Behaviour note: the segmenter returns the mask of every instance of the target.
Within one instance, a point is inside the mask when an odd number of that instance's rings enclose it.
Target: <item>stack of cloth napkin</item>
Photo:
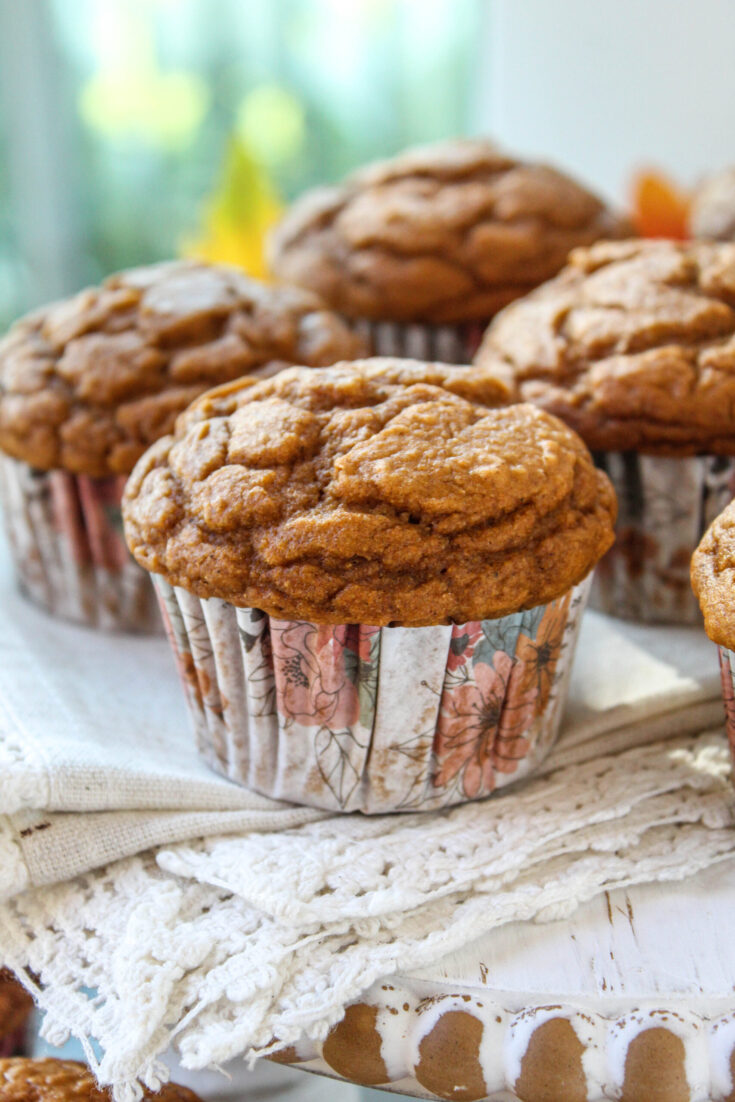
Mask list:
[[[186,1068],[220,1065],[238,1055],[252,1058],[305,1039],[322,1040],[350,1004],[380,979],[428,966],[506,922],[561,920],[598,893],[646,881],[679,880],[718,862],[735,860],[735,818],[714,646],[696,629],[645,629],[586,613],[561,738],[537,777],[496,797],[443,811],[385,816],[336,815],[267,800],[212,773],[198,758],[169,648],[164,639],[104,636],[47,618],[14,595],[6,563],[0,563],[0,960],[26,977],[45,1013],[44,1034],[56,1044],[72,1033],[80,1038],[101,1081],[112,1084],[121,1102],[139,1097],[139,1080],[154,1088],[167,1075],[160,1056],[173,1044]]]

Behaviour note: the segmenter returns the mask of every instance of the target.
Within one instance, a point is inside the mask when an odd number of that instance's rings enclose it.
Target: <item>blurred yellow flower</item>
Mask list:
[[[213,262],[231,264],[241,267],[254,277],[268,278],[268,271],[265,256],[265,243],[267,234],[280,217],[283,207],[268,175],[253,157],[242,139],[236,136],[230,140],[219,182],[206,204],[203,219],[203,231],[200,236],[183,242],[182,255]]]
[[[188,69],[162,67],[157,52],[153,22],[143,0],[132,0],[124,5],[99,5],[93,8],[90,35],[95,44],[98,61],[96,70],[82,85],[79,95],[79,114],[88,127],[108,140],[135,139],[165,151],[174,152],[186,149],[196,136],[210,107],[211,93],[207,82],[197,73]]]
[[[257,155],[259,160],[269,165],[278,165],[297,157],[304,145],[306,135],[304,109],[298,99],[286,89],[276,84],[261,84],[252,89],[241,101],[236,115],[236,131],[244,143]]]
[[[179,71],[162,72],[151,69],[138,71],[98,72],[87,81],[80,94],[80,114],[89,127],[108,138],[130,136],[139,137],[155,146],[171,150],[186,148],[199,128],[209,107],[210,93],[204,81],[194,73]]]

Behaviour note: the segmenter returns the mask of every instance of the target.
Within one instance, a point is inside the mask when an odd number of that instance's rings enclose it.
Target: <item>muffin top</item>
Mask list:
[[[111,1094],[108,1089],[99,1087],[88,1067],[75,1061],[52,1059],[9,1058],[0,1060],[0,1102],[110,1102]],[[159,1092],[144,1091],[144,1099],[155,1099],[161,1102],[199,1102],[198,1096],[187,1088],[170,1083],[163,1085]]]
[[[8,970],[0,968],[0,1039],[14,1032],[22,1026],[33,1008],[33,1001],[30,995]]]
[[[552,411],[577,430],[592,450],[630,450],[675,456],[702,453],[735,454],[735,245],[699,242],[679,243],[661,240],[602,243],[573,252],[568,266],[554,279],[506,309],[488,328],[475,362],[492,370],[509,369],[522,397]]]
[[[271,264],[280,278],[318,291],[329,305],[350,317],[439,324],[486,320],[505,305],[559,271],[572,248],[601,238],[626,236],[631,230],[586,189],[552,167],[518,161],[485,140],[453,140],[408,151],[392,159],[367,166],[349,177],[342,186],[313,190],[297,201],[273,234]]]
[[[129,547],[142,566],[201,596],[222,598],[236,605],[260,609],[274,617],[328,624],[423,625],[493,618],[551,601],[583,578],[612,541],[615,500],[607,478],[595,469],[581,440],[554,417],[530,405],[499,406],[509,395],[502,383],[483,371],[403,360],[375,359],[316,370],[293,368],[260,383],[243,380],[207,394],[180,419],[176,434],[160,441],[137,463],[122,504]]]
[[[715,174],[703,181],[693,195],[690,213],[690,227],[693,237],[729,241],[735,240],[735,167],[729,167]]]
[[[147,446],[172,429],[176,417],[195,397],[214,385],[247,374],[273,373],[286,364],[323,365],[365,354],[363,341],[313,295],[299,289],[264,285],[231,268],[181,260],[115,274],[103,284],[19,320],[0,344],[0,449],[40,469],[60,468],[95,477],[128,473]]]
[[[691,582],[703,613],[707,635],[716,643],[735,651],[735,502],[732,502],[714,521],[705,533],[691,561]]]

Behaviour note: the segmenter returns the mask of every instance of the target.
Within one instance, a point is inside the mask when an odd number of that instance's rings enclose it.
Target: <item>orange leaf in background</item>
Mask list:
[[[641,236],[651,238],[668,238],[682,240],[689,238],[689,212],[691,200],[689,193],[679,188],[668,178],[656,170],[641,170],[634,177],[632,185],[632,208],[631,217],[636,230]]]

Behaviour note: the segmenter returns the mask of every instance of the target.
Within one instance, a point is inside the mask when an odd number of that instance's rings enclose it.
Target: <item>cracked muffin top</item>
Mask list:
[[[110,1102],[112,1096],[109,1090],[98,1086],[90,1069],[77,1061],[54,1059],[9,1058],[0,1060],[0,1102]],[[156,1092],[144,1089],[143,1099],[155,1099],[159,1102],[200,1102],[199,1097],[187,1088],[169,1082]]]
[[[692,586],[697,597],[704,617],[706,634],[716,643],[735,651],[735,502],[725,509],[708,528],[692,558],[691,569]]]
[[[156,443],[134,468],[123,503],[127,541],[140,565],[203,597],[216,597],[281,618],[328,624],[423,625],[493,618],[550,601],[581,580],[611,543],[616,500],[608,480],[595,469],[581,440],[557,419],[530,405],[503,405],[509,393],[498,379],[476,369],[378,358],[324,369],[292,368],[258,384],[243,380],[207,394],[179,420],[176,434]]]
[[[95,477],[128,473],[147,446],[172,429],[176,417],[193,399],[212,386],[244,375],[273,373],[288,364],[324,365],[365,354],[365,344],[313,295],[300,289],[264,285],[233,268],[180,260],[115,274],[101,285],[20,319],[0,343],[0,450],[41,469],[60,468]]]
[[[0,1039],[22,1027],[33,1008],[33,1001],[31,996],[7,969],[0,969]]]
[[[274,233],[271,244],[271,265],[280,278],[316,290],[330,306],[348,316],[377,320],[441,324],[488,320],[503,306],[558,272],[572,248],[604,238],[630,235],[630,227],[610,211],[593,194],[553,167],[519,161],[485,140],[455,140],[410,150],[394,158],[368,166],[349,177],[342,186],[312,190],[295,203]]]
[[[510,371],[521,397],[558,415],[576,430],[592,450],[637,450],[643,453],[682,456],[704,453],[735,455],[735,245],[700,242],[680,243],[662,240],[601,243],[572,253],[569,265],[554,279],[502,312],[488,328],[474,362],[489,369]]]

